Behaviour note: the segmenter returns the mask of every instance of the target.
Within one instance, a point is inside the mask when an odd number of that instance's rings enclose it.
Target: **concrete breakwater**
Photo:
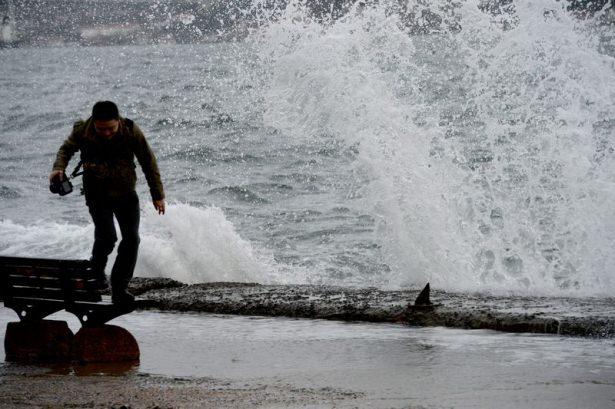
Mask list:
[[[185,285],[173,280],[160,278],[135,278],[131,284],[131,290],[140,297],[139,309],[151,309],[249,315],[275,316],[377,322],[396,322],[419,326],[440,326],[470,329],[488,329],[511,332],[522,332],[599,337],[613,337],[615,333],[615,298],[578,298],[499,296],[484,294],[453,293],[436,290],[431,291],[432,307],[416,308],[411,307],[421,290],[388,291],[371,288],[355,288],[309,285],[265,285],[250,283],[209,283]]]

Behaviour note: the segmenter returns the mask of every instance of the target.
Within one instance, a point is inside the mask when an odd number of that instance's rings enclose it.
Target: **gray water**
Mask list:
[[[344,323],[332,321],[146,312],[138,312],[116,319],[113,323],[129,329],[138,341],[141,351],[141,364],[128,370],[128,374],[141,373],[183,377],[212,377],[242,384],[289,385],[294,388],[331,388],[360,393],[359,407],[393,408],[414,407],[445,408],[606,408],[615,406],[615,345],[612,340],[597,340],[521,334],[505,334],[488,331],[473,331],[438,328],[416,328],[388,324]],[[57,313],[51,318],[67,320],[74,332],[80,327],[76,318],[66,313]],[[7,309],[0,309],[0,327],[16,319],[15,313]],[[98,374],[109,373],[110,368],[105,366],[77,371]],[[19,371],[19,366],[2,364],[0,371]]]
[[[93,97],[115,99],[122,107],[124,115],[141,124],[159,160],[170,208],[165,218],[154,218],[145,186],[140,186],[145,218],[140,272],[149,275],[165,275],[191,282],[218,280],[272,280],[280,266],[292,265],[294,270],[322,271],[324,277],[371,276],[387,270],[380,263],[376,244],[372,236],[373,219],[345,197],[353,191],[354,178],[347,172],[355,152],[339,143],[299,144],[282,140],[279,132],[263,125],[254,109],[250,81],[240,76],[234,64],[248,51],[242,46],[225,43],[208,45],[30,49],[5,50],[5,62],[10,61],[13,69],[2,85],[5,110],[1,165],[3,175],[16,174],[15,178],[3,177],[1,206],[3,237],[0,247],[5,254],[40,255],[55,257],[87,257],[91,231],[83,228],[90,220],[82,198],[75,194],[61,200],[48,194],[46,178],[56,151],[75,119],[87,116],[83,109]],[[75,62],[70,72],[56,76],[52,73],[64,69],[67,59]],[[165,262],[174,263],[179,271],[164,271]],[[154,232],[160,222],[163,226],[162,238]],[[252,255],[253,242],[263,255]],[[222,236],[230,242],[215,243]],[[306,279],[296,272],[299,281]]]
[[[164,44],[94,47],[63,44],[56,47],[0,49],[0,255],[88,258],[93,235],[87,211],[78,193],[61,199],[48,193],[46,181],[55,153],[76,119],[86,118],[93,102],[103,99],[117,100],[123,114],[141,125],[158,158],[170,206],[166,216],[155,216],[142,179],[139,186],[143,211],[141,251],[136,275],[171,277],[185,282],[252,281],[267,283],[316,283],[399,288],[431,281],[437,288],[578,296],[612,294],[615,244],[613,133],[614,89],[613,26],[601,25],[598,18],[581,19],[556,1],[516,2],[502,14],[490,14],[470,0],[450,9],[435,1],[429,10],[450,20],[445,28],[417,31],[407,16],[416,3],[401,11],[388,2],[352,10],[336,21],[313,20],[300,6],[288,6],[238,40],[205,44]]]

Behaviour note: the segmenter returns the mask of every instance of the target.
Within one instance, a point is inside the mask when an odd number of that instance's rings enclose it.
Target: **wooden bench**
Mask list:
[[[93,271],[88,260],[63,260],[15,257],[0,257],[0,294],[5,306],[16,311],[21,321],[37,321],[61,310],[65,310],[75,315],[84,327],[91,327],[100,326],[110,320],[134,310],[134,304],[117,306],[111,303],[109,297],[102,297],[98,289]]]

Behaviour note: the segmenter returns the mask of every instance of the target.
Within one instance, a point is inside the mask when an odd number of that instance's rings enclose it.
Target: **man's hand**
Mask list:
[[[153,200],[153,204],[158,213],[162,215],[165,213],[165,203],[164,199],[159,199],[161,200]]]
[[[60,170],[55,170],[51,172],[49,176],[49,180],[50,182],[54,182],[55,180],[62,181],[64,176],[64,172]]]

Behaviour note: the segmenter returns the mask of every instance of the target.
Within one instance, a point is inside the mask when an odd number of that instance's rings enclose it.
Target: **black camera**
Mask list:
[[[51,182],[50,186],[50,190],[52,193],[56,193],[62,196],[69,194],[73,191],[73,185],[67,177],[65,173],[63,176],[63,180],[59,181],[55,180]]]

